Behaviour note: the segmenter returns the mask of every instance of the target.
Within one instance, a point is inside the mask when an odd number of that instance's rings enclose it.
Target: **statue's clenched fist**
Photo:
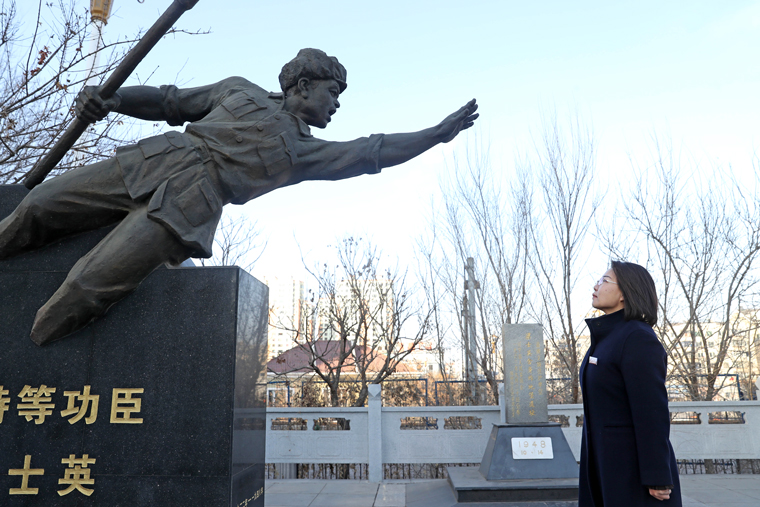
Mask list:
[[[103,119],[107,116],[109,112],[117,108],[121,102],[121,96],[117,93],[108,99],[103,99],[100,94],[101,86],[87,86],[77,95],[75,110],[77,117],[81,120],[89,123],[93,123]]]

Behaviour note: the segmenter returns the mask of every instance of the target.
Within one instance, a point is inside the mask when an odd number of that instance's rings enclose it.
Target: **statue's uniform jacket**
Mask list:
[[[380,171],[378,160],[383,136],[378,134],[345,142],[324,141],[313,137],[308,126],[298,117],[282,110],[283,93],[270,93],[243,78],[233,77],[212,85],[187,89],[170,86],[162,86],[164,115],[169,124],[177,126],[191,120],[184,133],[173,131],[139,141],[136,145],[119,148],[116,155],[127,190],[134,201],[148,200],[148,217],[163,224],[197,257],[210,257],[214,235],[224,204],[242,204],[277,188],[295,184],[305,180],[336,180]]]
[[[670,420],[665,382],[666,368],[666,353],[650,325],[638,320],[624,321],[624,310],[587,320],[592,342],[580,368],[580,379],[583,392],[584,420],[581,449],[579,489],[579,507],[682,506],[676,458],[669,440]],[[649,487],[674,485],[670,500],[660,501],[651,496],[648,491]]]

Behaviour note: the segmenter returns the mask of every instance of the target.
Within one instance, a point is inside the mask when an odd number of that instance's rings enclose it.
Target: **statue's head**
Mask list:
[[[329,56],[321,50],[309,48],[305,48],[300,50],[295,58],[283,66],[279,78],[282,91],[286,94],[294,92],[293,88],[297,86],[299,79],[304,78],[311,80],[327,80],[332,79],[336,81],[340,88],[340,94],[347,88],[346,77],[347,73],[345,67],[338,62],[337,58]]]
[[[298,55],[284,66],[279,77],[280,84],[285,96],[284,109],[299,117],[309,125],[324,129],[340,106],[338,97],[346,88],[346,70],[335,57],[330,57],[322,51],[315,49],[307,48],[299,51]]]

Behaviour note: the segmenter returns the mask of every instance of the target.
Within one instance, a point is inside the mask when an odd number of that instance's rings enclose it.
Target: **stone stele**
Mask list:
[[[508,424],[543,423],[548,422],[548,415],[545,368],[545,361],[542,326],[538,324],[508,324],[503,326],[504,378],[507,414],[505,419]]]

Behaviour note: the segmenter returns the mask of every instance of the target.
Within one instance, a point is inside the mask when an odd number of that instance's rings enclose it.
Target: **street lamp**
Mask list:
[[[113,4],[113,0],[90,0],[90,8],[92,28],[88,36],[87,48],[86,75],[84,86],[93,85],[97,85],[96,78],[99,58],[103,40],[103,29],[107,22],[110,15]],[[80,143],[86,144],[91,134],[88,130],[80,139]],[[85,154],[79,151],[74,158],[77,163],[81,164]]]
[[[113,4],[113,0],[90,0],[90,7],[91,18],[94,28],[90,34],[88,48],[89,59],[88,72],[86,84],[91,84],[94,75],[98,64],[99,50],[102,44],[102,36],[103,28],[107,23]]]
[[[97,23],[107,24],[107,21],[110,14],[113,2],[112,0],[91,0],[90,4],[91,20]]]

